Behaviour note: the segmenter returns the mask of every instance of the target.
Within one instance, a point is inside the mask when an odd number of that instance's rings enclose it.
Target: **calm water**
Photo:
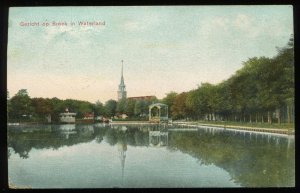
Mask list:
[[[207,129],[203,128],[194,130],[182,131],[183,128],[150,126],[112,126],[101,124],[93,125],[62,125],[28,126],[24,127],[11,125],[8,129],[8,170],[10,183],[20,187],[27,186],[34,188],[79,188],[140,187],[144,188],[151,187],[262,187],[295,186],[295,155],[294,138],[285,136],[238,132],[219,129]]]

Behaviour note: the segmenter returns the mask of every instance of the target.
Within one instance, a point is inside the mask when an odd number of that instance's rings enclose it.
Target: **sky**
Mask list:
[[[128,97],[154,95],[160,99],[172,90],[179,93],[194,89],[205,82],[216,84],[227,79],[243,66],[243,62],[250,58],[263,56],[272,57],[277,53],[276,47],[282,47],[286,45],[293,31],[293,6],[285,5],[251,6],[148,6],[98,7],[14,7],[9,9],[9,18],[7,58],[7,86],[11,98],[21,89],[27,89],[30,97],[36,97],[85,100],[91,102],[99,101],[104,102],[110,99],[117,100],[117,92],[121,76],[121,60],[124,60],[124,78]],[[106,25],[79,26],[78,22],[100,22]],[[40,26],[24,26],[23,23],[38,22]],[[52,25],[53,23],[66,22],[67,26]]]

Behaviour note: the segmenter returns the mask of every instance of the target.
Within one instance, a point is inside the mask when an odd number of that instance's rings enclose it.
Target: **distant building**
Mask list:
[[[123,59],[122,61],[122,66],[121,75],[121,79],[118,90],[118,100],[125,99],[127,98],[126,86],[125,86],[123,74]]]
[[[121,114],[120,117],[123,119],[125,119],[129,117],[125,114]]]
[[[59,114],[60,118],[60,122],[65,123],[75,123],[75,119],[76,113],[73,113],[69,112],[68,108],[67,107],[64,113],[61,113]]]
[[[97,116],[96,115],[95,120],[100,121],[102,121],[104,117],[100,115],[101,116]]]
[[[124,114],[118,114],[113,117],[116,119],[124,119],[128,118],[128,115],[127,115],[123,113]]]
[[[83,117],[83,119],[88,120],[94,120],[94,113],[93,112],[91,113],[85,113]]]
[[[154,96],[138,96],[136,97],[128,97],[129,100],[149,100],[157,98]]]

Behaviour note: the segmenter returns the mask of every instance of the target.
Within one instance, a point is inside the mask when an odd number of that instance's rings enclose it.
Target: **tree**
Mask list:
[[[59,99],[55,97],[50,99],[50,102],[53,108],[51,114],[51,120],[55,122],[58,122],[59,120],[59,113],[60,113],[64,112],[65,108],[66,108],[64,104],[64,101]]]
[[[130,117],[132,117],[134,114],[134,112],[136,100],[127,100],[127,104],[125,109],[125,113]]]
[[[203,115],[204,109],[202,107],[204,101],[202,101],[201,97],[201,93],[199,89],[200,88],[193,90],[192,90],[187,93],[186,104],[188,109],[189,108],[191,110],[192,114],[192,118],[195,119],[201,119],[199,118]]]
[[[32,105],[34,109],[35,115],[38,119],[40,119],[44,120],[46,116],[52,113],[53,111],[53,107],[50,100],[49,99],[39,98],[32,98]]]
[[[280,67],[281,71],[281,72],[277,80],[277,83],[280,88],[278,89],[283,92],[278,93],[279,95],[280,104],[280,108],[285,107],[286,107],[287,115],[287,122],[290,123],[291,121],[291,115],[292,111],[291,111],[294,107],[294,92],[295,88],[294,75],[294,39],[292,34],[291,37],[289,41],[285,47],[277,49],[278,53],[276,57],[273,59],[276,64]],[[278,123],[282,122],[281,121],[281,113],[280,109],[278,109],[279,114],[277,118],[278,118]]]
[[[127,104],[127,99],[123,98],[121,99],[117,102],[116,111],[117,113],[121,114],[125,113],[126,108]]]
[[[84,101],[79,101],[77,102],[78,104],[78,110],[77,115],[81,117],[84,117],[82,116],[86,113],[90,113],[93,112],[93,106],[90,102]]]
[[[27,89],[21,89],[17,92],[16,96],[28,96],[28,94]]]
[[[94,105],[93,103],[93,110],[96,116],[103,115],[104,115],[105,111],[105,108],[102,103],[98,100]]]
[[[257,118],[257,113],[260,111],[261,107],[259,104],[257,93],[258,93],[260,84],[258,77],[266,72],[262,71],[262,66],[266,65],[271,59],[263,57],[259,58],[254,57],[243,63],[243,68],[237,71],[235,75],[231,78],[230,85],[231,90],[234,104],[235,113],[240,114],[240,121],[242,117],[245,122],[247,120],[246,116],[249,116],[249,121],[252,122],[252,114],[255,114]]]
[[[110,99],[112,100],[108,100],[105,104],[105,115],[109,117],[110,117],[114,116],[116,112],[117,102],[117,101]]]
[[[187,93],[183,92],[184,93],[181,93],[176,96],[171,110],[172,116],[173,117],[176,119],[182,119],[186,117],[189,113],[189,109],[187,105],[186,106]]]
[[[175,98],[177,95],[177,93],[173,91],[170,92],[165,95],[167,96],[163,98],[162,101],[164,104],[168,105],[168,114],[171,115],[171,110],[174,103]]]
[[[17,94],[10,99],[11,107],[11,111],[9,117],[12,119],[16,119],[26,121],[24,120],[29,120],[33,112],[33,108],[31,102],[31,100],[26,89],[20,89]]]
[[[222,117],[224,119],[228,121],[229,120],[232,118],[233,105],[232,99],[232,95],[230,91],[229,82],[230,81],[224,81],[218,85],[218,93],[220,98],[218,99],[220,100],[218,112]]]
[[[144,103],[143,105],[143,100],[138,100],[135,102],[134,111],[134,115],[137,116],[141,115],[142,113],[143,107]]]

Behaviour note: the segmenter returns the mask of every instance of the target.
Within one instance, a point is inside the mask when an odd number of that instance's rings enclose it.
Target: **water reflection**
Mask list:
[[[150,146],[154,146],[158,147],[163,146],[167,146],[168,144],[168,132],[156,131],[149,131],[149,142]]]
[[[295,171],[294,138],[281,135],[277,135],[260,133],[255,133],[240,131],[226,131],[219,129],[211,129],[198,130],[197,134],[190,132],[183,132],[180,134],[176,133],[175,135],[171,134],[169,146],[197,157],[201,163],[206,165],[213,164],[224,169],[230,173],[232,178],[235,182],[247,187],[258,186],[268,187],[271,186],[293,186],[295,183]]]
[[[153,125],[130,126],[118,125],[95,124],[93,125],[53,125],[22,127],[13,126],[8,128],[8,158],[13,154],[18,154],[21,158],[26,159],[30,158],[30,153],[32,149],[52,149],[57,152],[60,147],[67,146],[71,146],[82,143],[90,143],[94,141],[99,144],[103,143],[107,143],[111,146],[115,146],[121,166],[121,171],[122,185],[124,185],[125,163],[128,150],[134,147],[144,147],[145,152],[150,148],[160,147],[165,148],[170,151],[179,151],[189,155],[197,159],[200,165],[214,165],[227,171],[235,183],[243,186],[254,187],[294,186],[295,182],[295,157],[294,138],[281,135],[266,134],[243,131],[236,131],[213,128],[192,129],[188,131],[172,127]],[[138,164],[138,158],[130,158],[135,160]],[[142,156],[148,156],[146,153]]]
[[[58,129],[61,130],[61,134],[67,139],[69,139],[69,135],[72,134],[76,134],[77,132],[75,129],[75,125],[73,124],[69,124],[65,125],[60,125]]]
[[[122,176],[122,186],[124,182],[124,175],[125,161],[126,157],[127,145],[125,141],[119,141],[117,145],[119,153],[119,157],[121,162]]]

